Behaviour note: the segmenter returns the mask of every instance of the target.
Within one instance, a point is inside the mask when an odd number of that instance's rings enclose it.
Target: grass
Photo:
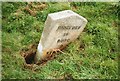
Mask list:
[[[32,16],[28,11],[24,10],[21,10],[26,7],[27,3],[23,2],[17,2],[11,3],[5,2],[3,3],[2,4],[2,68],[3,66],[2,73],[2,78],[5,79],[62,79],[66,78],[83,79],[117,79],[118,77],[118,57],[117,59],[118,51],[118,28],[117,26],[118,22],[117,13],[117,9],[118,3],[105,3],[93,2],[87,3],[89,2],[83,3],[78,2],[66,3],[46,3],[46,7],[40,10],[37,10],[36,16]],[[88,23],[81,35],[74,41],[68,45],[66,49],[63,50],[64,54],[60,53],[56,56],[58,57],[53,60],[49,60],[46,64],[42,66],[38,66],[34,68],[34,71],[28,68],[24,68],[25,59],[20,55],[20,51],[24,48],[28,48],[31,44],[38,44],[39,41],[41,36],[46,18],[49,13],[58,12],[58,11],[67,10],[65,9],[70,9],[86,18],[88,21]],[[18,9],[21,9],[19,13],[18,11],[18,15],[15,15]],[[38,3],[33,3],[34,5],[38,5]]]

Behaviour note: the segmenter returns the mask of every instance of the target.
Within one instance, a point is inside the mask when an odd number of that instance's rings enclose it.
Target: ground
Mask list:
[[[112,3],[108,2],[104,3],[96,2],[84,2],[58,3],[57,2],[51,3],[40,3],[36,2],[32,3],[22,2],[15,2],[13,3],[9,2],[6,2],[2,3],[2,78],[5,79],[65,79],[69,78],[80,79],[117,79],[118,77],[118,57],[117,59],[118,51],[118,26],[117,28],[118,20],[117,13],[118,3]],[[87,25],[84,30],[78,38],[74,41],[69,44],[63,51],[65,53],[57,53],[55,58],[46,62],[45,64],[41,65],[34,65],[31,67],[25,67],[26,62],[25,61],[24,57],[22,56],[20,52],[24,50],[28,50],[31,46],[35,44],[36,45],[38,44],[43,30],[45,21],[48,14],[51,13],[60,11],[64,10],[68,10],[66,9],[72,10],[77,13],[86,18],[88,21]]]

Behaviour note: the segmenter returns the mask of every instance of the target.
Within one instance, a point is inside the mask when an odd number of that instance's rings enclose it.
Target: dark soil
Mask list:
[[[29,48],[23,48],[20,53],[22,57],[24,57],[26,65],[27,64],[35,64],[34,59],[34,58],[36,54],[37,49],[37,45],[33,44],[29,46],[27,47]],[[51,60],[55,58],[56,56],[56,55],[53,51],[53,54],[49,56],[45,59],[40,61],[40,62],[37,63],[37,65],[41,65],[45,64],[48,60]]]
[[[29,46],[27,47],[29,48],[26,48],[22,49],[21,54],[21,56],[23,56],[25,60],[26,64],[34,64],[34,59],[37,49],[37,45],[33,44]]]
[[[24,68],[31,69],[31,70],[34,69],[35,66],[42,65],[46,64],[47,62],[56,58],[58,54],[55,53],[57,52],[54,52],[50,55],[45,58],[44,60],[41,60],[38,62],[36,64],[34,59],[36,54],[37,48],[37,44],[32,44],[26,48],[23,48],[20,53],[23,58],[24,56],[25,61],[24,66]],[[65,46],[61,46],[60,48],[61,50],[65,48]],[[59,51],[58,50],[58,52],[59,52]]]

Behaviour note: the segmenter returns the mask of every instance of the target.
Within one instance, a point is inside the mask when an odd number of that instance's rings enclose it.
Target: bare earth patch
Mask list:
[[[34,60],[36,53],[37,49],[37,45],[35,44],[30,44],[32,45],[28,46],[28,48],[23,48],[20,52],[21,56],[24,57],[25,61],[24,66],[24,68],[31,69],[33,69],[35,65],[36,66],[40,66],[46,64],[47,62],[56,58],[58,54],[55,54],[60,51],[54,52],[53,51],[51,55],[50,53],[50,55],[45,58],[47,59],[42,60],[37,63],[36,64]],[[63,49],[63,48],[62,47],[62,49]]]

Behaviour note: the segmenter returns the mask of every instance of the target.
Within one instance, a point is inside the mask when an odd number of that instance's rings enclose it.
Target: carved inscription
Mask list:
[[[57,43],[68,42],[69,42],[70,39],[68,38],[64,38],[66,39],[59,39],[58,38]]]
[[[68,31],[67,33],[64,33],[63,36],[68,36],[69,35]]]
[[[57,31],[60,30],[76,30],[80,29],[81,26],[59,26],[57,30]]]
[[[69,40],[71,39],[67,36],[69,36],[69,32],[65,32],[65,34],[64,32],[61,38],[57,39],[57,43],[62,43],[71,41]],[[81,26],[58,26],[58,29],[55,31],[64,30],[76,30],[80,29]]]

